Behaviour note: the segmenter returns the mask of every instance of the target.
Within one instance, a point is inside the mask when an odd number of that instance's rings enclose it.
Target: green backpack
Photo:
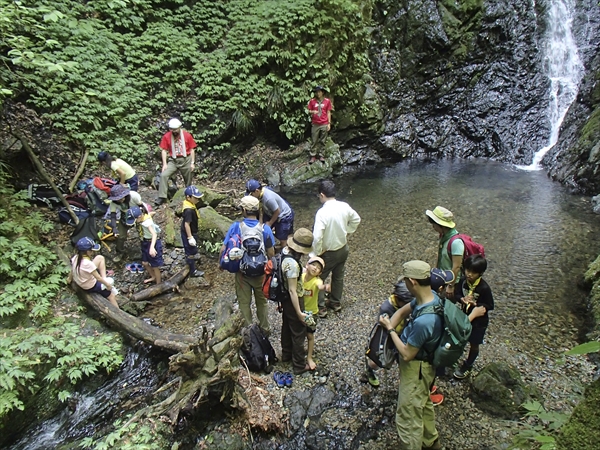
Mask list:
[[[440,299],[441,303],[428,306],[420,310],[413,320],[424,314],[437,314],[443,319],[443,331],[437,346],[434,352],[430,354],[428,359],[431,364],[436,367],[451,367],[455,365],[462,355],[471,333],[472,327],[467,315],[455,304],[450,301],[444,299]]]

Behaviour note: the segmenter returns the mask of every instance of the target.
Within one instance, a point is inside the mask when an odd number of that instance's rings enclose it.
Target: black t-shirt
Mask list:
[[[476,287],[473,293],[473,297],[476,302],[476,306],[486,306],[486,314],[471,321],[474,328],[480,328],[487,327],[489,322],[488,312],[494,309],[494,302],[492,292],[490,287],[484,279],[482,278]],[[455,299],[459,305],[464,305],[459,300],[470,292],[467,284],[466,278],[463,276],[455,288]],[[464,311],[468,314],[471,310],[470,308],[469,311]]]
[[[189,223],[192,235],[196,235],[198,232],[198,222],[197,209],[187,208],[183,210],[182,215],[183,221],[182,219],[181,229],[184,234],[186,233],[185,228],[185,223]]]

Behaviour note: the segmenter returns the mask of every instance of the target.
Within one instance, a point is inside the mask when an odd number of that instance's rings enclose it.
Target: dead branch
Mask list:
[[[69,192],[72,193],[77,182],[84,170],[90,150],[87,148],[84,153],[74,177],[69,185]]]
[[[157,285],[154,285],[148,288],[134,294],[130,295],[130,301],[139,301],[149,299],[161,294],[170,290],[178,289],[178,285],[183,282],[189,273],[189,266],[185,265],[183,269],[171,278]]]

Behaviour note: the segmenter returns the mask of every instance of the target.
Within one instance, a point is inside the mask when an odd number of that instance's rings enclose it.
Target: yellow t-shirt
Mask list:
[[[128,164],[121,159],[117,158],[111,162],[111,170],[115,173],[115,177],[119,177],[117,174],[117,170],[119,169],[123,171],[125,175],[125,180],[132,178],[136,173],[134,169]]]
[[[321,278],[315,277],[308,281],[307,282],[305,278],[307,273],[302,273],[302,282],[304,291],[303,295],[304,303],[304,307],[305,311],[309,312],[310,311],[314,314],[318,313],[318,299],[319,291],[318,287],[322,282]]]

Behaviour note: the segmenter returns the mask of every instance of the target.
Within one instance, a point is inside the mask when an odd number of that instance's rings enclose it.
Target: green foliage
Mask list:
[[[13,330],[6,330],[0,338],[0,418],[14,408],[24,410],[23,394],[27,392],[34,393],[40,388],[41,383],[46,382],[61,385],[66,381],[74,385],[84,377],[92,375],[101,369],[110,372],[119,366],[122,361],[120,335],[116,333],[104,334],[97,336],[85,336],[81,325],[66,322],[57,318],[39,327],[21,328]],[[57,395],[62,402],[71,395],[64,389]]]
[[[118,334],[107,334],[96,336],[86,336],[81,325],[66,322],[63,318],[54,317],[55,299],[65,280],[67,269],[61,264],[57,264],[57,257],[39,242],[39,233],[49,231],[52,227],[24,198],[23,193],[14,193],[4,167],[0,165],[0,317],[7,318],[21,312],[27,314],[34,325],[25,328],[5,329],[0,337],[0,418],[15,408],[23,410],[25,406],[24,395],[36,393],[44,383],[62,385],[63,389],[57,395],[62,402],[71,395],[63,386],[66,381],[75,384],[85,376],[92,375],[101,369],[110,371],[117,367],[123,359],[120,354],[121,342]]]
[[[114,448],[125,450],[160,450],[164,449],[166,444],[160,439],[156,425],[153,422],[137,421],[133,419],[124,424],[119,419],[114,423],[115,430],[101,439],[97,441],[90,437],[83,439],[80,444],[80,448],[91,448],[95,450],[106,450]]]
[[[577,346],[566,352],[565,355],[581,355],[585,354],[594,353],[600,351],[600,342],[596,341],[592,341],[590,342],[584,343]]]
[[[337,107],[356,106],[363,91],[368,67],[367,51],[372,0],[227,0],[220,2],[205,0],[164,2],[159,0],[102,0],[91,2],[68,0],[22,0],[28,11],[26,24],[21,24],[15,15],[14,35],[27,40],[27,46],[19,47],[43,58],[45,66],[56,72],[50,77],[36,70],[38,66],[19,58],[0,70],[0,78],[11,91],[20,93],[70,141],[97,151],[106,150],[130,160],[141,160],[147,150],[155,149],[161,132],[153,117],[165,118],[176,111],[199,143],[217,148],[228,148],[223,140],[228,130],[247,135],[262,126],[276,130],[294,140],[302,139],[308,118],[305,107],[312,86],[318,83],[328,86]],[[4,39],[4,48],[17,50],[16,44]]]
[[[528,425],[516,435],[510,448],[517,449],[532,448],[532,444],[536,444],[536,448],[543,450],[553,450],[556,448],[555,443],[555,433],[568,421],[568,415],[556,412],[546,411],[542,404],[536,401],[531,401],[521,405],[527,412],[524,416],[536,419],[536,424],[532,425]]]
[[[211,240],[207,240],[203,241],[203,246],[205,250],[208,254],[218,254],[222,246],[222,240],[218,237],[220,237],[219,231],[215,229],[209,229]]]

